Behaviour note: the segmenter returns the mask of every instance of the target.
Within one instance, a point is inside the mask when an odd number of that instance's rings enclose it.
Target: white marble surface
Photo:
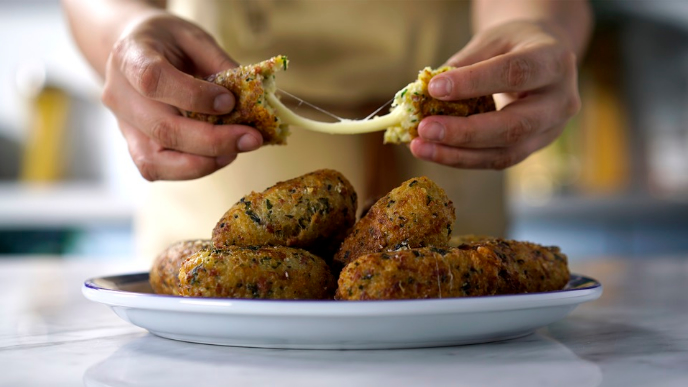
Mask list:
[[[158,338],[121,320],[105,306],[89,302],[79,292],[84,278],[143,270],[140,264],[94,262],[82,259],[60,260],[46,258],[37,260],[0,259],[0,281],[4,290],[0,294],[0,386],[190,386],[223,385],[348,386],[352,385],[437,386],[688,386],[688,259],[608,260],[572,265],[575,271],[597,278],[605,285],[605,292],[600,300],[580,307],[567,318],[522,339],[490,344],[427,349],[379,351],[312,351],[236,348],[184,343]]]

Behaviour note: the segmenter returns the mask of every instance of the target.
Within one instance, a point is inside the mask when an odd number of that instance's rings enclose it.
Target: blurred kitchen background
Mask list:
[[[97,257],[119,257],[133,254],[132,219],[137,196],[144,181],[128,157],[126,143],[119,132],[113,117],[100,103],[100,81],[81,56],[72,40],[58,0],[0,0],[0,44],[3,48],[0,61],[0,256],[10,254],[39,254],[86,255]]]
[[[509,237],[562,246],[573,260],[607,256],[685,255],[688,250],[688,1],[593,1],[597,20],[596,31],[581,69],[580,80],[583,108],[557,142],[508,172],[508,197],[512,219]],[[135,255],[132,219],[144,183],[128,155],[127,148],[112,116],[99,102],[99,80],[83,59],[72,41],[57,0],[0,0],[0,255],[87,255],[99,259]]]

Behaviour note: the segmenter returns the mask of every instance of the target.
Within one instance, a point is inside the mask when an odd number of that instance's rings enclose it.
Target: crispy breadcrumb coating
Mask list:
[[[459,245],[458,249],[468,251],[473,250],[485,257],[498,258],[501,262],[502,266],[499,273],[499,279],[498,294],[507,294],[541,292],[562,289],[568,282],[570,276],[567,257],[555,246],[544,246],[530,242],[507,240],[497,238]]]
[[[495,237],[483,235],[466,234],[464,235],[456,235],[452,236],[449,242],[449,246],[456,247],[462,244],[474,243],[496,239]]]
[[[498,239],[491,239],[444,249],[433,247],[363,255],[346,266],[340,274],[336,298],[343,300],[375,300],[461,297],[542,292],[563,289],[569,281],[569,274],[566,256],[555,247],[546,247],[532,243]]]
[[[500,263],[492,257],[487,259],[474,251],[465,251],[454,248],[425,247],[416,249],[377,253],[364,255],[347,265],[340,274],[336,298],[343,300],[372,300],[440,298],[492,295],[496,293]]]
[[[201,249],[213,247],[211,240],[189,240],[187,241],[181,241],[171,245],[158,255],[152,266],[149,277],[149,281],[154,292],[160,294],[179,295],[179,282],[178,275],[182,262]]]
[[[406,181],[375,203],[366,214],[357,222],[349,235],[345,239],[335,257],[335,269],[339,269],[364,254],[396,250],[404,248],[413,248],[429,246],[442,247],[447,246],[455,218],[455,208],[442,188],[426,177],[418,177]]]
[[[191,297],[244,298],[253,299],[331,299],[335,286],[335,281],[326,263],[318,257],[304,250],[285,247],[243,247],[231,246],[225,250],[205,249],[199,251],[184,262],[179,272],[180,290],[182,296]]]
[[[329,261],[355,222],[355,217],[357,206],[357,195],[352,185],[341,173],[333,170],[323,169],[284,182],[280,182],[260,193],[253,192],[243,198],[226,212],[213,231],[212,238],[215,248],[225,248],[229,246],[277,245],[303,248]]]
[[[220,125],[237,124],[252,126],[262,134],[264,144],[286,144],[286,139],[289,134],[289,127],[275,113],[274,109],[267,101],[266,95],[275,93],[276,89],[275,78],[275,72],[288,69],[288,60],[286,56],[277,56],[254,65],[241,66],[215,74],[205,80],[225,87],[233,93],[236,99],[235,107],[229,114],[221,115],[214,115],[192,112],[184,112],[187,117]]]

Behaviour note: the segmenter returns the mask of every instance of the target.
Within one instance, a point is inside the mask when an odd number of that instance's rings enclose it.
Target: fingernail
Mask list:
[[[427,160],[432,160],[434,155],[435,145],[430,143],[421,142],[419,141],[415,148],[415,152],[416,157]]]
[[[419,132],[420,136],[427,140],[434,141],[440,141],[444,139],[445,133],[445,129],[443,125],[437,122],[430,122],[429,124],[421,125]]]
[[[218,156],[220,157],[216,157],[216,165],[219,167],[223,167],[228,165],[237,157],[235,156]]]
[[[232,110],[234,106],[234,98],[230,94],[224,93],[226,94],[221,94],[216,97],[214,101],[214,105],[213,107],[215,111],[224,113],[228,112]]]
[[[428,87],[430,92],[431,96],[438,98],[439,97],[444,97],[450,95],[452,90],[453,86],[451,79],[444,77],[434,77],[430,82]]]
[[[259,140],[253,135],[245,134],[238,140],[237,145],[238,150],[242,152],[252,151],[258,149],[261,145]]]

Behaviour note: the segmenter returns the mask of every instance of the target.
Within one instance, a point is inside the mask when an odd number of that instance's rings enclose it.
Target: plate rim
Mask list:
[[[600,297],[603,291],[603,286],[599,281],[587,276],[571,273],[569,283],[577,280],[591,284],[578,288],[536,293],[432,299],[378,300],[354,301],[314,300],[277,300],[180,297],[178,296],[135,292],[106,288],[94,282],[100,280],[115,282],[116,278],[129,279],[129,283],[142,281],[148,278],[148,272],[133,273],[90,278],[83,282],[82,292],[87,299],[113,307],[121,307],[162,311],[213,314],[296,317],[373,317],[403,315],[452,314],[499,311],[572,305],[594,300]]]

